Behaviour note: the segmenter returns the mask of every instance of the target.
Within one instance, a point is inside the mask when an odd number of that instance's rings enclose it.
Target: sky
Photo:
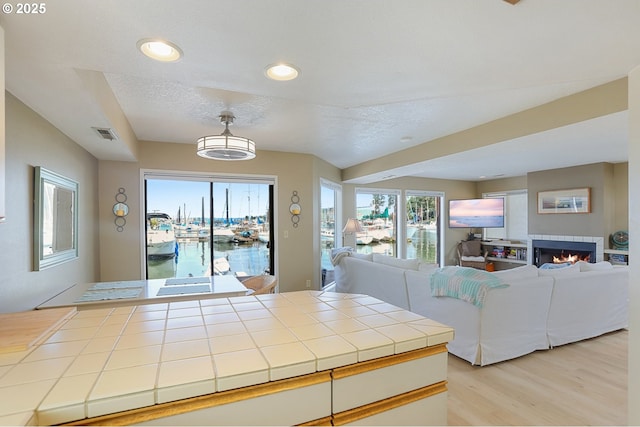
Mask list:
[[[169,180],[147,179],[147,212],[157,211],[166,213],[173,218],[177,218],[178,208],[183,216],[185,211],[192,218],[200,218],[202,209],[202,197],[205,201],[205,217],[209,218],[209,207],[208,202],[210,183],[197,181]],[[254,216],[265,215],[268,207],[268,184],[226,183],[214,183],[214,218],[224,218],[226,200],[225,189],[229,188],[229,216],[233,218],[244,217],[248,215]]]
[[[450,217],[479,216],[502,216],[504,213],[504,198],[485,198],[483,199],[455,200],[450,200]]]

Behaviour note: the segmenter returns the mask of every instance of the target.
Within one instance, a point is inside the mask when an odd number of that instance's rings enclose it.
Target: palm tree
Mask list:
[[[380,194],[373,194],[372,198],[372,202],[373,208],[372,214],[376,216],[381,214],[381,209],[385,204],[385,196],[384,196]]]

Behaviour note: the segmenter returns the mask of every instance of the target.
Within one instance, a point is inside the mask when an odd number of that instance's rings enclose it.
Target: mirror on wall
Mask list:
[[[78,185],[75,181],[41,167],[35,167],[34,196],[34,270],[41,270],[74,259],[78,257],[77,238],[77,195]]]

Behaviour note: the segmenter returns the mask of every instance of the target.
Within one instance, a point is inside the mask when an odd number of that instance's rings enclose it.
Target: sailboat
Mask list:
[[[205,204],[204,197],[202,197],[201,220],[200,225],[197,231],[197,236],[199,241],[205,241],[209,240],[210,232],[210,228],[206,226],[205,215]]]
[[[213,230],[213,241],[216,243],[228,243],[232,242],[235,237],[235,233],[228,227],[215,226]]]
[[[230,227],[229,216],[229,190],[227,187],[226,191],[225,214],[225,226],[214,226],[213,231],[213,243],[231,243],[235,237],[235,233],[233,231]]]
[[[166,213],[153,212],[155,213],[147,213],[146,217],[147,221],[147,256],[150,258],[171,258],[175,256],[177,251],[177,245],[175,233],[171,219]]]
[[[360,232],[356,233],[356,244],[359,245],[367,245],[373,242],[374,239],[373,236],[369,235],[367,231],[363,231],[365,232]]]

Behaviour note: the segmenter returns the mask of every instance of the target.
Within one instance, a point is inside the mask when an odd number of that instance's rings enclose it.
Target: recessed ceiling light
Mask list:
[[[292,65],[284,63],[279,63],[275,64],[272,64],[266,67],[265,72],[266,76],[272,80],[281,81],[287,81],[292,80],[298,77],[299,73],[298,69]]]
[[[179,60],[183,54],[180,48],[176,45],[170,42],[158,39],[143,39],[138,41],[137,46],[143,54],[153,59],[164,62],[171,62]]]

